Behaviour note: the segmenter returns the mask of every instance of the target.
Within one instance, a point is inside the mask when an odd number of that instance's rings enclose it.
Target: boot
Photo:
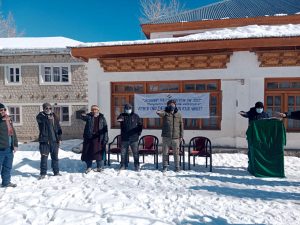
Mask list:
[[[18,186],[17,185],[13,183],[9,182],[11,183],[5,184],[7,185],[2,185],[3,188],[12,187],[14,188]]]

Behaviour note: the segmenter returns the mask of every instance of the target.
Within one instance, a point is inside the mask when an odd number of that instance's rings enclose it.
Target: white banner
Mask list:
[[[134,108],[135,112],[142,118],[158,118],[158,115],[156,113],[157,110],[164,110],[166,106],[168,100],[173,99],[176,101],[176,106],[181,113],[184,118],[209,118],[209,93],[162,93],[158,94],[134,94]]]

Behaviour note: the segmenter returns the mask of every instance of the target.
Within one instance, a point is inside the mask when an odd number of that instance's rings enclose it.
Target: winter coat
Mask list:
[[[121,141],[138,141],[139,137],[141,134],[143,127],[142,122],[139,116],[136,114],[132,112],[131,114],[123,113],[120,114],[117,119],[121,119],[124,120],[120,122],[121,132]]]
[[[108,140],[108,132],[107,123],[105,118],[103,114],[100,113],[99,116],[95,117],[94,118],[93,114],[90,113],[84,116],[81,116],[81,119],[85,121],[86,123],[84,130],[83,139],[84,137],[83,148],[81,158],[82,161],[103,160],[105,155],[104,153],[105,149],[105,145],[107,144]]]
[[[6,120],[3,120],[3,118],[0,114],[0,151],[8,148],[11,147],[12,151],[14,148],[14,147],[18,147],[18,141],[15,130],[12,123],[12,120],[10,120],[11,126],[12,124],[13,131],[12,142],[12,146],[10,146],[9,145],[8,126],[7,128]]]
[[[300,111],[295,111],[291,112],[287,112],[287,114],[286,112],[287,118],[293,119],[300,120]]]
[[[91,139],[95,137],[97,137],[101,143],[101,144],[105,144],[104,145],[108,143],[108,129],[106,120],[103,114],[100,113],[99,116],[99,130],[95,133],[93,133],[94,125],[94,116],[90,113],[86,114],[88,115],[82,116],[81,114],[81,119],[86,122],[84,130],[83,137],[85,139]]]
[[[49,115],[43,112],[40,112],[36,117],[39,129],[39,142],[42,143],[58,142],[61,141],[62,130],[60,125],[58,117],[53,113],[52,113]],[[49,116],[53,116],[53,123],[49,122],[52,120],[48,119]],[[51,130],[52,129],[53,129],[55,137],[53,141],[53,136]]]
[[[247,112],[246,111],[246,115],[241,115],[244,117],[249,119],[249,123],[256,120],[264,119],[269,118],[269,117],[268,113],[267,113],[263,111],[262,113],[258,113],[257,114],[256,109],[257,108],[253,107]]]
[[[175,108],[174,113],[169,112],[167,109],[163,111],[160,111],[158,114],[162,119],[163,117],[162,132],[161,136],[164,137],[175,139],[183,138],[184,129],[183,128],[183,122],[181,114],[178,112],[177,108]]]

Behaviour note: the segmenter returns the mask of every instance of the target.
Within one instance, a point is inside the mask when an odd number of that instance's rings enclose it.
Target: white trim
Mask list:
[[[9,65],[13,66],[15,65],[34,66],[49,65],[57,64],[66,65],[72,65],[70,66],[76,65],[80,65],[85,66],[88,64],[86,63],[78,62],[62,63],[50,63],[46,62],[44,63],[14,63],[16,64],[12,63],[8,63],[10,64],[4,63],[0,63],[0,66],[11,66]]]
[[[13,125],[17,127],[18,126],[23,126],[23,113],[22,106],[21,106],[18,104],[6,104],[6,107],[8,111],[8,107],[19,107],[20,111],[20,123],[15,123],[13,120]],[[9,114],[10,116],[10,111]]]
[[[39,85],[43,86],[44,85],[72,85],[72,76],[71,65],[67,63],[46,63],[48,64],[43,64],[39,65]],[[55,82],[53,81],[49,82],[45,82],[44,79],[44,68],[46,67],[50,67],[51,69],[51,79],[53,79],[53,68],[55,67],[59,67],[60,69],[60,77],[62,80],[62,67],[67,67],[68,69],[68,82],[61,82],[63,81]]]
[[[11,103],[1,102],[5,105],[10,105],[8,104],[12,105],[12,104],[20,106],[38,106],[42,107],[42,104],[48,101],[43,101],[45,102],[35,103]],[[62,106],[61,105],[81,106],[87,106],[88,104],[88,102],[68,102],[66,103],[49,103],[54,105],[54,104]]]
[[[15,64],[11,65],[12,64],[6,64],[8,65],[4,66],[4,74],[5,86],[21,86],[22,84],[22,70],[21,66],[23,65],[19,64]],[[8,81],[10,80],[10,69],[13,68],[15,73],[15,69],[18,68],[19,70],[19,82],[12,82]]]

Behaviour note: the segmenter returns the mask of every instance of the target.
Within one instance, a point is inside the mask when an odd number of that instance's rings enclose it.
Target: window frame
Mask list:
[[[139,92],[137,93],[143,94],[166,93],[205,93],[210,92],[213,96],[217,96],[217,101],[216,108],[217,106],[216,114],[218,118],[216,124],[218,125],[215,127],[210,126],[204,127],[203,124],[205,119],[197,119],[196,117],[197,122],[197,126],[190,128],[185,126],[184,130],[193,130],[197,129],[206,130],[221,130],[222,110],[222,100],[221,79],[210,79],[208,80],[187,80],[157,81],[139,81],[141,82],[136,81],[130,82],[111,82],[111,128],[114,129],[119,128],[116,121],[115,108],[115,103],[116,97],[125,98],[125,102],[129,102],[133,105],[133,99],[135,92],[115,92],[115,86],[120,85],[130,85],[143,84],[143,93]],[[205,84],[205,88],[209,83],[214,83],[218,86],[216,90],[197,90],[184,92],[184,88],[187,83],[198,84]],[[150,91],[150,85],[156,85],[165,84],[178,84],[178,90],[168,90],[162,91],[158,90]],[[157,126],[153,126],[149,127],[150,126],[149,121],[150,118],[143,118],[143,124],[145,129],[161,129],[161,125]],[[160,125],[162,121],[160,118]],[[117,107],[123,107],[121,105]],[[158,124],[155,121],[154,124]]]
[[[5,85],[10,86],[17,86],[22,85],[22,69],[20,64],[15,64],[13,65],[5,65],[5,72],[4,70],[5,74]],[[14,82],[11,82],[10,79],[10,70],[13,69],[14,71],[13,78],[14,76]],[[17,74],[16,76],[16,69],[19,69],[19,82],[15,82]]]
[[[42,85],[71,85],[72,83],[72,76],[71,65],[69,64],[59,64],[53,63],[51,64],[44,64],[39,66],[39,84]],[[46,77],[45,73],[46,69],[44,68],[50,68],[50,73],[46,75],[51,77],[51,81],[46,81]],[[58,67],[59,69],[59,81],[54,81],[56,76],[54,72]],[[68,70],[68,81],[62,81],[65,79],[66,73],[62,73],[64,72],[64,68],[67,68]]]
[[[13,125],[16,126],[22,126],[23,124],[23,119],[22,110],[22,106],[18,105],[7,105],[7,109],[9,112],[9,116],[13,119],[12,117],[14,115],[19,115],[20,117],[20,121],[18,122],[16,122],[13,120]],[[11,108],[15,108],[13,109],[19,108],[19,114],[13,113],[15,114],[11,114]]]
[[[288,77],[284,78],[265,78],[264,99],[266,109],[268,107],[267,103],[268,97],[276,97],[281,96],[280,112],[287,112],[289,107],[288,102],[288,97],[291,96],[299,96],[300,98],[300,88],[284,88],[268,89],[268,83],[285,82],[291,83],[294,82],[300,82],[300,78],[292,77]],[[289,119],[284,119],[283,122],[286,128],[287,133],[288,132],[300,132],[300,127],[298,128],[289,128],[288,125]]]

